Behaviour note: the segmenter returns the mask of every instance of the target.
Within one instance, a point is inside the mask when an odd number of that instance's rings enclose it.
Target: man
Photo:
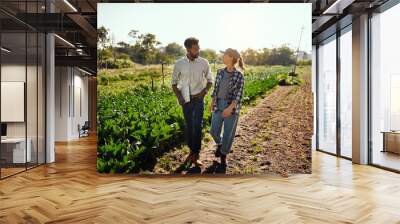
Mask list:
[[[185,40],[184,45],[187,51],[186,56],[176,61],[172,75],[172,87],[177,97],[179,103],[182,107],[186,124],[186,140],[191,152],[186,159],[185,163],[189,161],[197,166],[203,165],[199,159],[199,155],[201,147],[202,137],[203,118],[204,106],[204,99],[212,85],[212,77],[209,62],[205,59],[199,56],[199,40],[192,37]]]

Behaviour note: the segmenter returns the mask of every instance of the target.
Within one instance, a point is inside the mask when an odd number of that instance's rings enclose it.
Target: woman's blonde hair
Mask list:
[[[239,66],[243,71],[244,69],[244,62],[242,57],[238,51],[234,49],[230,48],[229,48],[224,51],[224,54],[226,54],[233,58],[233,64],[235,65],[237,62]]]

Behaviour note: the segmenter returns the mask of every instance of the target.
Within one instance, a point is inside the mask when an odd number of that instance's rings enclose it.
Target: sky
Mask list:
[[[105,26],[109,31],[111,36],[115,39],[115,43],[122,41],[133,44],[133,39],[128,36],[129,30],[138,30],[139,34],[150,33],[155,34],[162,46],[175,42],[183,46],[184,40],[188,37],[197,37],[201,49],[209,48],[217,51],[229,48],[234,48],[240,51],[249,48],[257,49],[277,47],[286,44],[296,49],[300,41],[300,50],[311,52],[311,4],[242,3],[130,3],[98,3],[98,27]],[[300,36],[302,28],[304,28],[301,40]]]

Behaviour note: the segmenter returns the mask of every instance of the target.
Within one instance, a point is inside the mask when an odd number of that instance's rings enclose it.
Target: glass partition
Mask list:
[[[26,123],[26,81],[27,69],[26,62],[27,58],[26,37],[26,32],[4,33],[1,34],[1,44],[2,48],[1,65],[1,104],[0,108],[1,112],[1,119],[2,133],[1,146],[2,168],[1,173],[3,178],[4,177],[26,170],[26,162],[30,162],[31,154],[26,139],[27,128]]]
[[[27,72],[26,103],[27,105],[26,109],[27,113],[27,150],[30,151],[30,157],[27,164],[27,168],[33,167],[37,165],[38,151],[38,143],[37,139],[38,129],[37,130],[38,124],[38,106],[37,108],[38,102],[37,103],[38,93],[38,87],[37,89],[38,79],[38,47],[37,49],[38,41],[38,37],[37,33],[33,32],[27,32],[27,47],[28,51]]]
[[[0,45],[1,49],[0,66],[0,87],[1,91],[0,104],[1,141],[0,148],[0,179],[29,169],[45,162],[45,60],[46,58],[45,47],[46,42],[44,34],[32,27],[12,17],[11,15],[0,12]],[[42,13],[44,1],[2,1],[0,7],[15,11],[20,17],[24,12],[33,13]]]
[[[46,81],[45,76],[45,69],[46,61],[45,63],[46,58],[45,45],[46,43],[45,34],[41,33],[38,33],[38,49],[37,80],[37,120],[37,162],[39,165],[45,163],[46,154],[45,147],[45,98],[46,100],[45,93],[46,93],[45,88],[46,87],[45,82]]]
[[[324,151],[331,153],[336,153],[336,83],[336,36],[334,35],[325,42],[319,45],[318,52],[318,125],[318,149]]]
[[[351,25],[342,31],[340,38],[340,98],[340,137],[340,141],[341,145],[340,150],[341,156],[352,158],[352,36]]]
[[[374,15],[371,19],[372,38],[371,51],[372,66],[371,79],[371,119],[371,137],[372,143],[371,160],[372,164],[400,171],[400,70],[398,57],[400,50],[400,34],[396,28],[400,19],[400,4],[399,4],[382,13]]]

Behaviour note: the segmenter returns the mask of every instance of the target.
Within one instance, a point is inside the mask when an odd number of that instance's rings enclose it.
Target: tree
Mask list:
[[[134,46],[134,50],[135,49],[138,62],[142,64],[146,64],[155,63],[156,56],[157,50],[157,46],[161,44],[158,40],[157,40],[155,35],[150,33],[145,33],[147,34],[142,34],[138,36],[137,40]]]
[[[271,50],[267,48],[265,48],[261,49],[258,53],[258,59],[257,63],[260,65],[264,65],[267,64],[267,61],[270,55]]]
[[[97,34],[97,40],[99,44],[102,48],[105,48],[108,42],[109,42],[109,38],[108,35],[109,29],[107,29],[103,26],[102,25],[99,29],[98,27]]]
[[[122,41],[121,41],[117,43],[117,45],[119,48],[126,49],[130,47],[130,45],[129,44]]]
[[[161,46],[161,43],[157,39],[156,35],[149,33],[142,34],[137,30],[132,30],[127,34],[133,39],[133,43],[119,42],[115,44],[115,39],[111,34],[111,40],[109,36],[109,30],[104,27],[100,27],[98,30],[98,41],[99,45],[98,54],[100,65],[107,65],[110,63],[103,63],[103,59],[113,60],[113,64],[118,64],[117,61],[129,61],[146,65],[147,64],[158,64],[163,63],[168,64],[172,63],[178,58],[184,56],[186,52],[184,47],[175,42],[170,43],[165,46]],[[286,66],[295,63],[295,51],[286,45],[283,45],[277,48],[269,48],[255,49],[249,48],[241,52],[246,64],[253,65],[282,65]],[[213,49],[205,49],[200,51],[200,56],[204,57],[211,63],[222,63],[220,55]]]
[[[166,49],[160,48],[159,48],[156,53],[155,56],[155,63],[159,64],[166,63],[171,63],[172,59],[172,56],[168,55],[165,50]]]
[[[114,47],[115,43],[115,37],[114,33],[112,33],[111,38],[111,42],[110,46],[112,53],[112,55],[114,63],[116,62],[116,58],[115,45]]]
[[[119,53],[117,56],[117,59],[130,60],[130,58],[128,54],[123,53]]]
[[[129,45],[129,44],[122,41],[117,43],[117,47],[115,47],[115,51],[119,54],[124,54],[129,55],[131,50],[131,45]]]
[[[176,59],[184,55],[185,55],[185,49],[177,43],[174,42],[169,44],[165,47],[165,53],[169,56],[170,56],[174,59]]]
[[[200,51],[200,56],[206,59],[211,63],[212,63],[216,62],[217,58],[217,54],[215,50],[209,49],[205,49]]]
[[[137,37],[138,31],[139,30],[131,30],[130,32],[129,30],[128,36],[132,37],[134,41]]]
[[[97,31],[97,42],[99,43],[100,49],[98,49],[98,60],[100,63],[101,64],[103,63],[104,55],[107,45],[108,44],[110,39],[109,40],[108,33],[110,31],[103,26],[101,26]]]
[[[246,63],[246,64],[253,65],[259,65],[258,52],[256,50],[249,48],[244,51],[241,52],[242,57],[245,59]]]
[[[286,66],[292,64],[294,64],[295,60],[294,59],[294,52],[292,49],[285,45],[281,46],[282,47],[272,49],[271,53],[266,62],[267,64],[274,65],[282,65]]]

